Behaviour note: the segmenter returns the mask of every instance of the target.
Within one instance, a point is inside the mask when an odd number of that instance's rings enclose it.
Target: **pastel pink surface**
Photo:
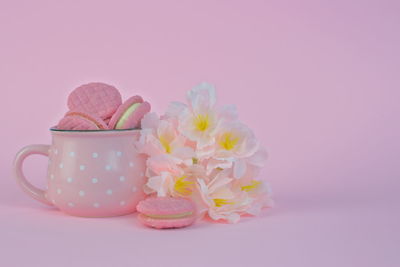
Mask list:
[[[95,82],[86,84],[80,86],[70,93],[68,100],[68,106],[70,110],[80,109],[85,111],[91,114],[96,115],[102,118],[107,118],[111,116],[117,109],[122,103],[121,96],[118,90],[114,87],[110,85],[98,82]]]
[[[0,73],[2,100],[0,107],[1,118],[0,181],[0,266],[13,267],[37,266],[80,267],[184,266],[273,267],[400,267],[399,248],[400,233],[399,228],[400,178],[399,158],[400,70],[399,0],[381,0],[227,1],[204,0],[200,1],[93,1],[20,1],[2,0],[0,6]],[[48,128],[63,118],[67,96],[75,86],[91,81],[103,81],[116,86],[124,96],[139,94],[151,102],[153,111],[162,114],[170,101],[183,101],[187,90],[203,80],[216,85],[219,105],[236,104],[242,121],[250,127],[269,152],[267,165],[260,175],[270,181],[277,207],[256,218],[247,218],[235,225],[199,223],[187,228],[167,231],[156,231],[140,225],[135,214],[112,218],[80,218],[68,216],[54,208],[44,206],[25,195],[11,176],[12,163],[16,152],[25,145],[35,143],[50,144],[51,138]],[[48,159],[42,156],[32,156],[23,164],[27,177],[38,187],[45,188]]]
[[[194,215],[183,218],[173,219],[156,219],[148,217],[143,214],[138,214],[138,220],[145,225],[149,227],[160,229],[179,228],[186,227],[194,223],[196,219]]]
[[[117,125],[118,121],[128,108],[132,106],[133,104],[137,103],[141,103],[141,105],[131,114],[121,128],[125,129],[134,128],[140,127],[140,122],[144,115],[150,111],[151,107],[149,103],[145,101],[144,103],[143,100],[140,96],[133,96],[123,103],[118,109],[112,117],[109,123],[109,125],[110,129],[114,129]]]
[[[149,215],[171,215],[189,212],[195,212],[195,207],[192,201],[183,198],[161,197],[150,197],[146,199],[141,201],[140,201],[136,209],[141,213]]]
[[[104,130],[108,129],[107,123],[99,117],[94,114],[89,113],[83,110],[71,110],[65,114],[65,117],[57,124],[57,129],[70,130]]]

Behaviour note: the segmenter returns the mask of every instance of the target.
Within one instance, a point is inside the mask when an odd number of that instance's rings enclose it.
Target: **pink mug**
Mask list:
[[[14,174],[17,181],[24,191],[33,198],[43,203],[55,206],[62,211],[71,215],[87,217],[103,217],[123,215],[135,212],[137,203],[144,198],[142,187],[145,182],[144,172],[145,168],[145,156],[137,153],[133,143],[139,136],[139,130],[76,131],[51,129],[52,139],[52,145],[31,145],[24,148],[17,154],[14,163]],[[26,180],[22,170],[23,163],[26,157],[33,154],[41,154],[49,157],[49,162],[47,176],[47,190],[38,189]]]

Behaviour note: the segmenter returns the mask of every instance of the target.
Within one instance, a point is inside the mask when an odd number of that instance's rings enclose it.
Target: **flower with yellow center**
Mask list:
[[[142,129],[140,135],[139,141],[134,143],[140,153],[148,154],[149,158],[158,157],[164,154],[163,158],[176,163],[174,164],[179,164],[183,163],[191,165],[192,163],[192,159],[195,155],[192,147],[186,145],[187,138],[180,134],[177,128],[177,124],[175,120],[166,118],[160,119],[156,113],[148,113],[142,118],[141,125]],[[160,159],[156,161],[158,166],[163,165]],[[160,171],[152,170],[156,172],[155,175],[160,175]]]
[[[224,122],[219,125],[216,136],[216,140],[218,145],[216,153],[217,153],[216,158],[227,158],[234,157],[239,158],[248,157],[252,155],[257,151],[258,147],[258,142],[253,133],[247,126],[237,121],[235,122]]]
[[[158,197],[171,196],[180,196],[184,197],[192,195],[195,186],[193,181],[189,180],[187,175],[183,173],[177,174],[173,174],[170,172],[164,171],[159,175],[153,176],[149,178],[144,189],[147,194],[156,192]]]
[[[225,132],[227,133],[223,133],[220,138],[218,144],[219,142],[220,147],[228,151],[233,149],[238,144],[239,140],[239,138],[235,136],[232,132]]]
[[[163,136],[159,136],[159,140],[166,153],[170,154],[172,152],[172,148],[170,142]]]
[[[174,186],[174,190],[178,193],[183,196],[187,196],[192,194],[193,190],[193,186],[194,182],[185,180],[188,177],[184,175],[183,175],[176,180]]]
[[[222,117],[229,115],[234,112],[230,110],[223,113],[218,110],[215,106],[216,100],[215,90],[213,86],[209,84],[203,83],[190,90],[187,95],[188,104],[177,103],[170,105],[168,114],[175,114],[179,119],[178,131],[191,141],[195,143],[197,149],[202,150],[215,144],[215,132]]]
[[[241,186],[241,190],[247,192],[249,192],[259,188],[260,187],[262,183],[261,181],[253,180],[252,180],[250,184],[243,186]]]
[[[218,198],[214,198],[213,200],[215,204],[216,207],[220,207],[226,205],[234,204],[234,202],[230,201],[227,199]]]
[[[240,215],[244,213],[250,204],[251,204],[252,198],[248,197],[247,193],[240,191],[234,190],[232,182],[235,180],[226,176],[226,174],[218,174],[214,179],[207,184],[203,179],[197,179],[199,190],[200,196],[204,202],[208,207],[208,215],[214,220],[225,220],[231,223],[237,222],[240,218]]]
[[[193,123],[195,127],[198,131],[203,132],[209,129],[211,123],[210,118],[211,117],[207,114],[203,115],[204,114],[198,114],[200,115],[195,115],[193,118]]]

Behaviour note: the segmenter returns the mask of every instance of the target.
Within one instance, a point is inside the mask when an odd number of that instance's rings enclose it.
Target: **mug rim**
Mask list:
[[[140,130],[140,128],[136,128],[120,129],[115,129],[97,130],[70,130],[58,129],[54,127],[51,127],[49,130],[52,132],[59,132],[80,133],[84,133],[105,132],[124,132],[136,130]]]
[[[50,130],[51,135],[56,136],[82,137],[92,138],[93,137],[112,137],[130,135],[138,133],[141,129],[139,128],[121,129],[99,130],[65,130],[59,129],[52,127]]]

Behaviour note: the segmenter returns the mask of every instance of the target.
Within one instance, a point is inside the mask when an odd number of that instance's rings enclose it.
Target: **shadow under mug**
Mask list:
[[[14,175],[18,183],[27,194],[40,202],[54,206],[67,214],[86,217],[105,217],[122,215],[135,212],[137,203],[144,198],[142,187],[145,182],[145,156],[138,153],[134,147],[134,143],[139,137],[139,130],[130,129],[126,130],[82,131],[73,131],[50,129],[52,137],[52,145],[31,145],[24,148],[17,153],[14,163]],[[31,154],[38,154],[48,156],[49,160],[47,176],[47,190],[42,190],[29,183],[25,177],[22,169],[24,160]]]

